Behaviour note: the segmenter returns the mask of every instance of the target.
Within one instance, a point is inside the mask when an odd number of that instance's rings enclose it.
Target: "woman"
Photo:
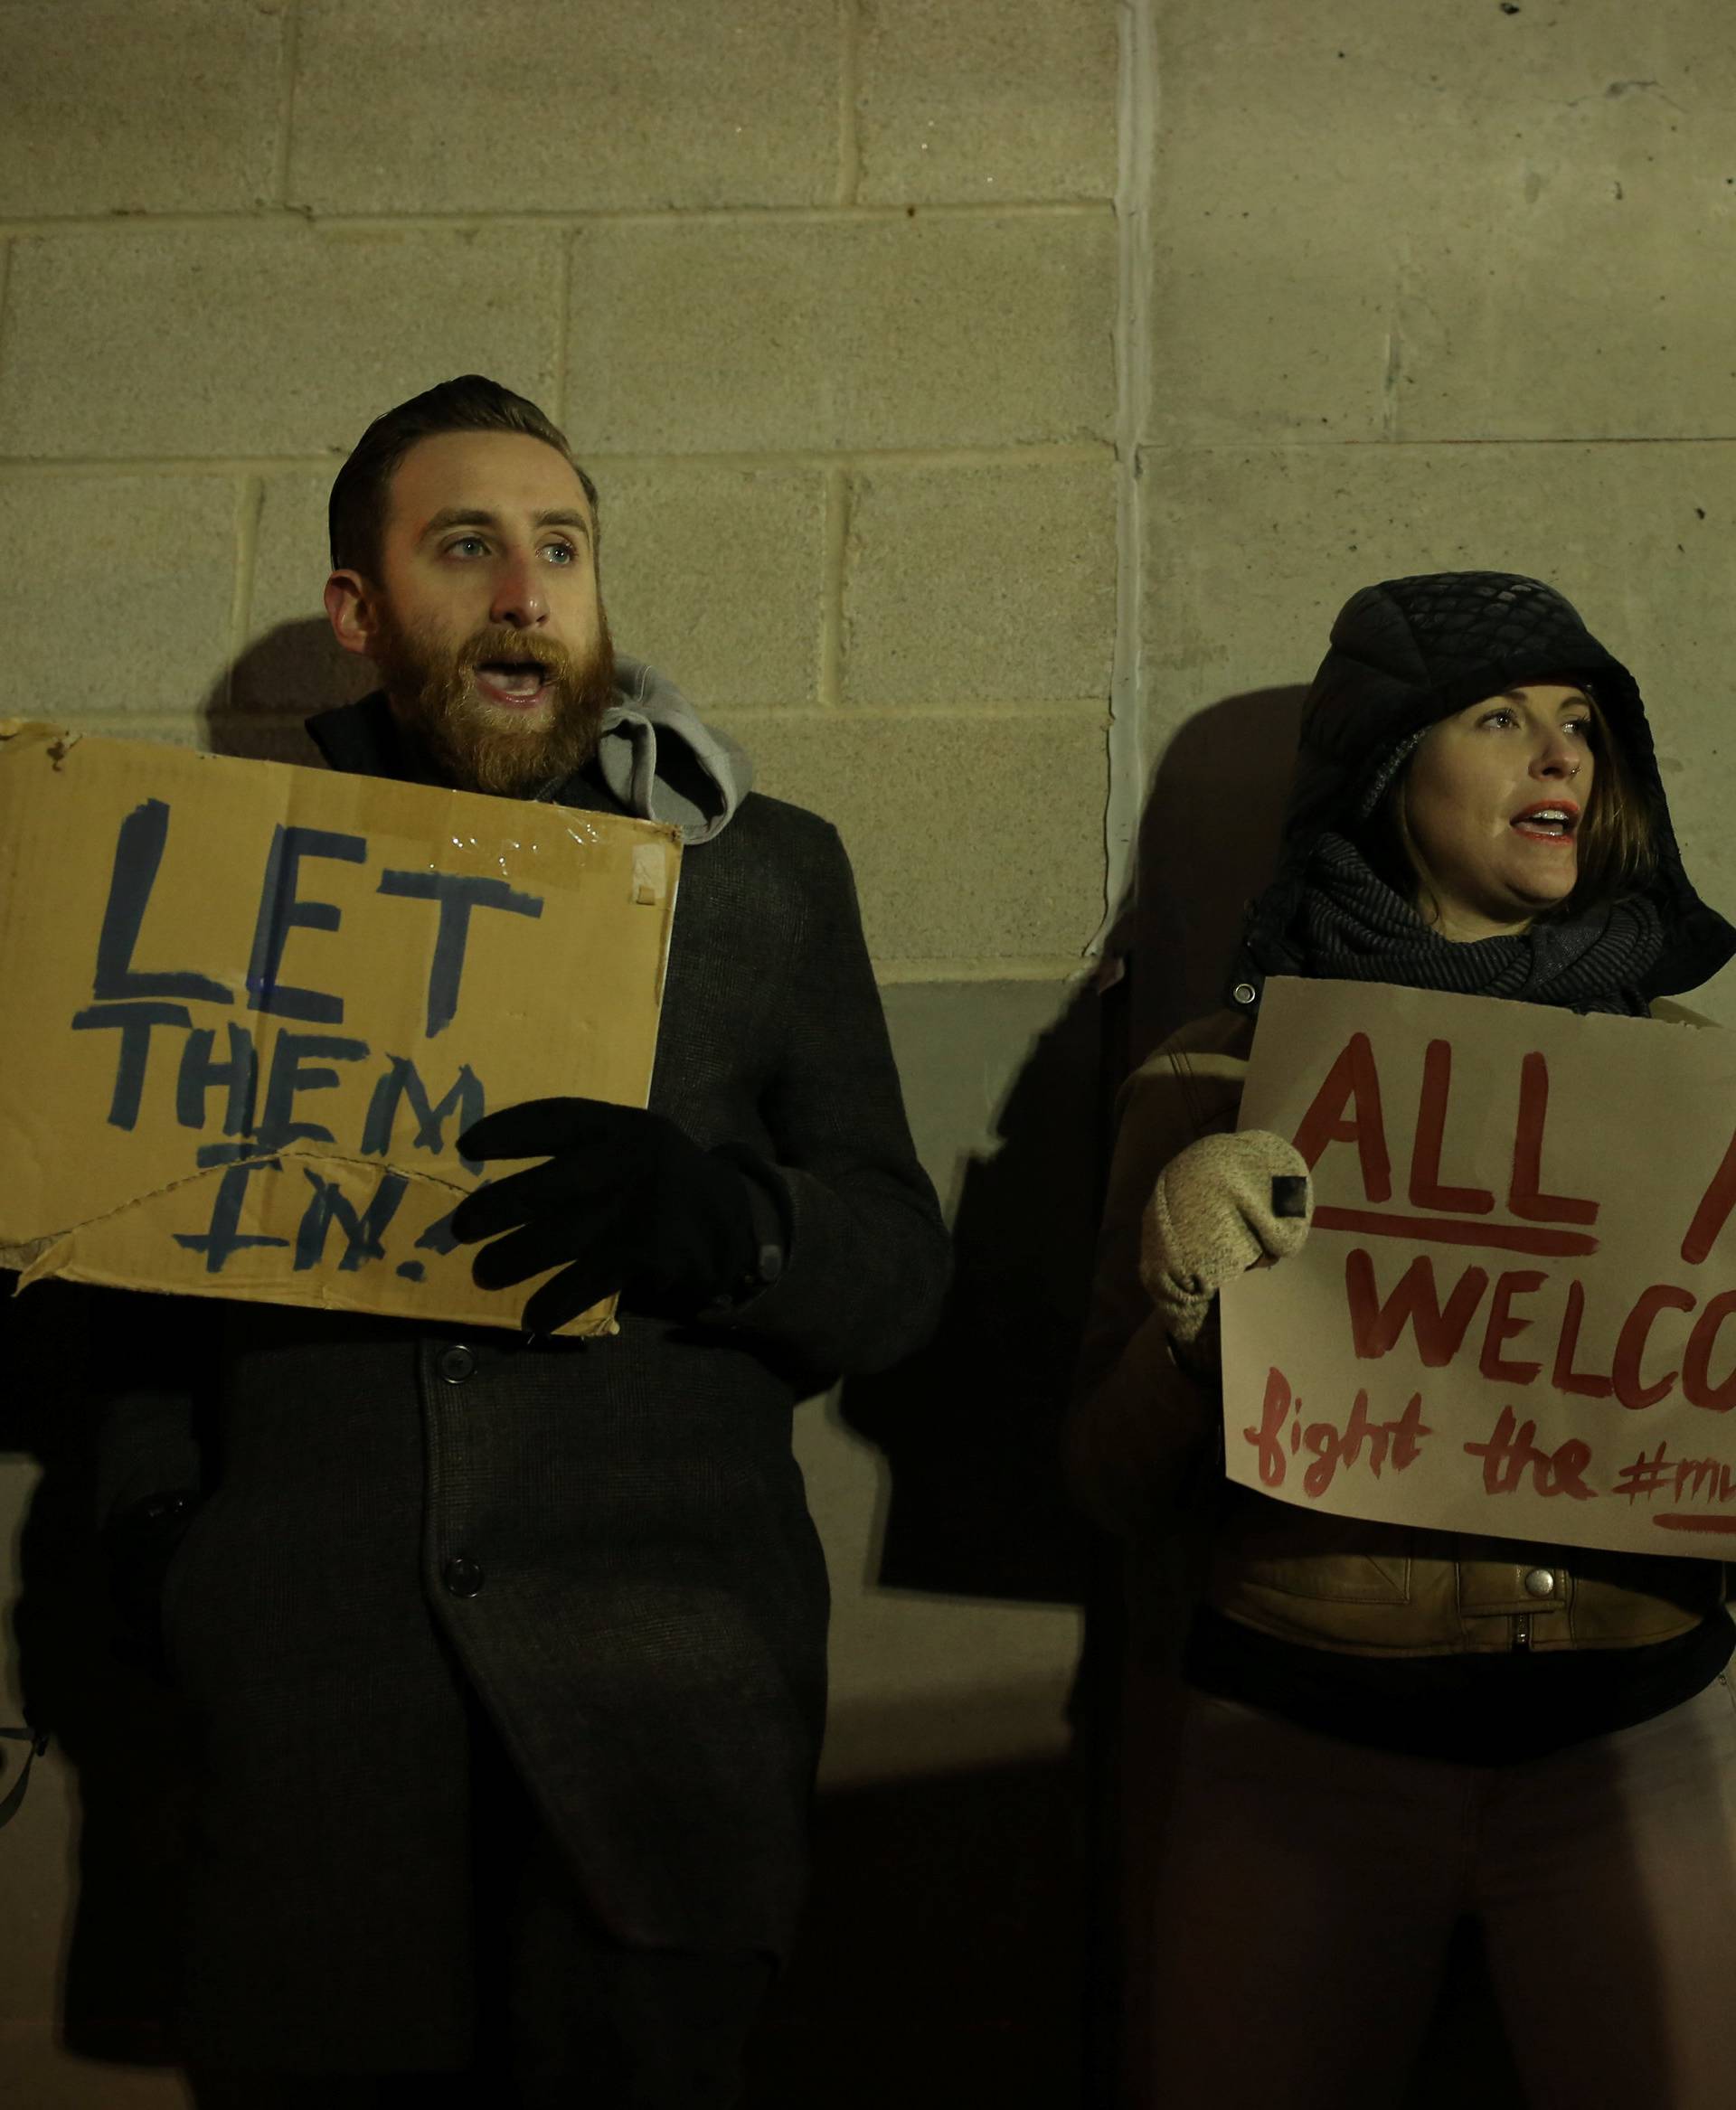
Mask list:
[[[1551,588],[1506,574],[1458,573],[1384,582],[1346,605],[1304,710],[1298,771],[1276,881],[1253,906],[1228,1010],[1176,1033],[1126,1089],[1093,1310],[1070,1436],[1070,1471],[1085,1506],[1131,1540],[1137,1680],[1158,1659],[1175,1597],[1160,1571],[1194,1516],[1205,1544],[1181,1663],[1184,1700],[1158,1842],[1149,2008],[1152,2101],[1168,2110],[1396,2106],[1429,2015],[1455,1922],[1479,1917],[1506,2025],[1533,2106],[1726,2110],[1736,2098],[1736,1701],[1724,1673],[1734,1643],[1716,1564],[1531,1546],[1363,1523],[1288,1507],[1224,1484],[1217,1442],[1215,1290],[1234,1271],[1294,1251],[1307,1220],[1273,1214],[1272,1176],[1307,1169],[1281,1137],[1231,1134],[1263,977],[1273,973],[1360,979],[1630,1015],[1707,979],[1736,952],[1736,931],[1699,900],[1684,873],[1637,684]]]

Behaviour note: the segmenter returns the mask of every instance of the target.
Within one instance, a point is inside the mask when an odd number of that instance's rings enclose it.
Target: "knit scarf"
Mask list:
[[[1580,1011],[1645,1015],[1638,983],[1661,953],[1665,934],[1657,909],[1645,898],[1625,900],[1571,920],[1540,920],[1520,934],[1459,943],[1447,940],[1427,926],[1413,908],[1382,881],[1350,841],[1330,833],[1319,839],[1310,860],[1307,882],[1284,947],[1294,956],[1294,970],[1310,977],[1384,982],[1407,986],[1545,1003]]]

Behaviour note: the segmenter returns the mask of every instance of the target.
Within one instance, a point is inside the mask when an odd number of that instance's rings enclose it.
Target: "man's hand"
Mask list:
[[[1222,1285],[1256,1264],[1288,1257],[1301,1247],[1311,1222],[1312,1197],[1307,1165],[1293,1145],[1273,1132],[1253,1130],[1204,1137],[1181,1152],[1161,1173],[1143,1217],[1140,1274],[1171,1340],[1184,1347],[1198,1340]],[[1301,1191],[1281,1183],[1301,1179]]]
[[[474,1258],[472,1278],[487,1290],[518,1284],[559,1266],[562,1271],[531,1295],[520,1322],[529,1333],[548,1333],[614,1292],[665,1315],[685,1316],[741,1292],[752,1279],[758,1248],[746,1175],[725,1159],[699,1147],[668,1119],[647,1111],[585,1097],[550,1097],[503,1108],[473,1124],[458,1140],[461,1154],[473,1161],[543,1157],[549,1162],[512,1173],[467,1197],[452,1215],[451,1229],[460,1242],[494,1239]]]

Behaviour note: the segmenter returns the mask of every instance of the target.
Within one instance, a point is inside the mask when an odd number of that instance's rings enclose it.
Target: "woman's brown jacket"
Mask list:
[[[1118,1135],[1098,1258],[1097,1282],[1068,1436],[1068,1466],[1077,1499],[1102,1525],[1137,1540],[1172,1528],[1178,1508],[1209,1500],[1218,1504],[1203,1585],[1207,1600],[1225,1615],[1277,1638],[1357,1654],[1392,1656],[1637,1646],[1664,1641],[1689,1630],[1722,1599],[1722,1565],[1408,1529],[1307,1512],[1222,1482],[1216,1440],[1217,1399],[1177,1369],[1138,1276],[1140,1220],[1159,1171],[1196,1136],[1234,1128],[1253,1022],[1226,1010],[1181,1029],[1129,1079],[1120,1097]]]

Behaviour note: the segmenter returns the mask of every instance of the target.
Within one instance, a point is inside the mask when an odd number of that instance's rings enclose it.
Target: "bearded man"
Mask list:
[[[503,1290],[550,1271],[514,1332],[468,1332],[280,1307],[132,1299],[132,1362],[153,1375],[108,1403],[100,1466],[108,1544],[136,1632],[152,1624],[202,1752],[188,1917],[185,2045],[202,2106],[490,2102],[686,2110],[736,2101],[741,2049],[794,1920],[824,1704],[825,1568],[789,1445],[792,1407],[843,1372],[879,1367],[916,1347],[934,1321],[948,1265],[935,1195],[914,1158],[842,845],[815,815],[750,792],[748,761],[650,667],[614,655],[599,590],[597,491],[541,410],[474,375],[440,385],[374,422],[335,480],[326,608],[339,644],[375,664],[382,692],[310,721],[332,767],[676,822],[686,841],[649,1111],[561,1097],[490,1112],[462,1142],[503,1173],[456,1212],[482,1286]],[[619,1335],[575,1342],[549,1337],[564,1319],[618,1290]]]

